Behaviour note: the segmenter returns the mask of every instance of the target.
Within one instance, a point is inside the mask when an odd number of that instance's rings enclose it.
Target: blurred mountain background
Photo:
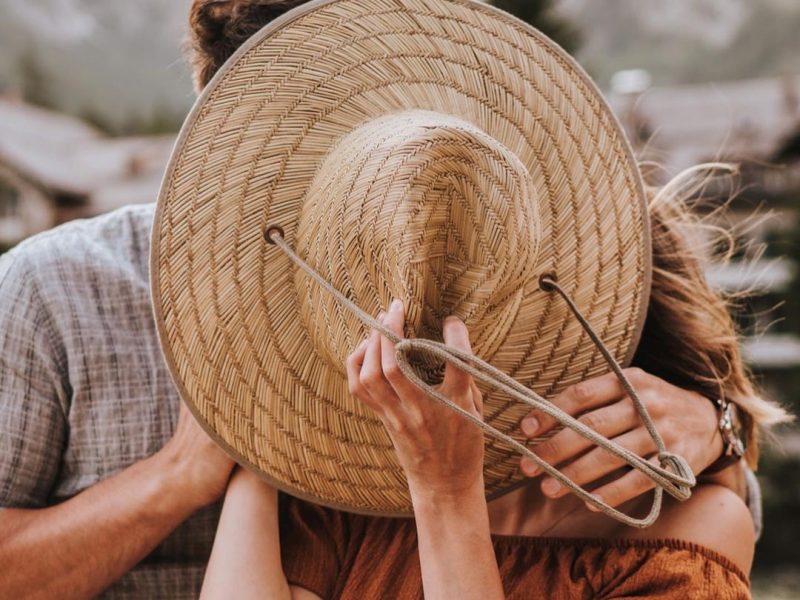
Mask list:
[[[145,134],[177,130],[194,98],[191,79],[181,53],[190,0],[137,0],[133,2],[110,2],[106,0],[0,0],[0,93],[17,95],[32,103],[79,117],[112,134]]]
[[[774,76],[800,72],[800,2],[793,0],[561,0],[557,5],[558,10],[577,25],[583,38],[576,56],[603,88],[608,85],[610,77],[615,71],[632,68],[645,68],[653,77],[653,83],[660,86],[681,83],[699,83]]]
[[[190,0],[138,0],[134,2],[110,2],[106,0],[0,0],[0,93],[16,95],[34,103],[82,118],[111,134],[160,133],[177,129],[193,100],[192,81],[181,55]],[[496,4],[538,24],[575,54],[603,88],[607,88],[614,71],[633,68],[649,70],[655,85],[732,80],[800,72],[800,3],[796,0],[559,0],[551,3],[528,0],[494,0]]]

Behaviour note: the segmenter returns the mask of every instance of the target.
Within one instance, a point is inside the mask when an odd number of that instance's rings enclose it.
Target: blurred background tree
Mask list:
[[[532,25],[559,44],[571,54],[578,48],[581,38],[578,30],[574,23],[557,12],[556,2],[549,0],[490,0],[491,4],[507,12]]]

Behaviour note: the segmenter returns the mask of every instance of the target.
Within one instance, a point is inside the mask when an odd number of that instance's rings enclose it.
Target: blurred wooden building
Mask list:
[[[621,84],[609,94],[609,99],[628,133],[641,160],[656,163],[664,169],[665,179],[699,163],[722,161],[740,164],[737,188],[710,185],[703,190],[705,210],[712,211],[729,201],[728,208],[719,215],[718,225],[742,232],[744,253],[729,264],[713,266],[708,272],[709,283],[726,292],[752,292],[740,323],[747,337],[743,347],[749,362],[759,371],[767,374],[766,381],[769,388],[784,380],[785,372],[794,372],[793,380],[800,377],[800,324],[792,297],[798,286],[797,244],[800,227],[800,75],[730,82],[666,87],[648,87],[649,79],[644,72],[624,72],[616,79]],[[800,407],[799,379],[794,386],[780,391],[778,396]],[[761,214],[762,218],[752,220],[753,213]]]
[[[125,138],[109,138],[81,120],[35,107],[13,99],[0,98],[0,250],[13,246],[24,238],[74,218],[97,215],[127,204],[152,202],[156,200],[162,174],[174,141],[174,136],[152,136]]]

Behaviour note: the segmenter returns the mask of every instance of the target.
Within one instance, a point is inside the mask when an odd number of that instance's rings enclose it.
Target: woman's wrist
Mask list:
[[[460,519],[467,518],[485,518],[488,525],[488,512],[482,476],[472,482],[456,488],[449,486],[445,489],[439,487],[418,483],[410,482],[409,486],[412,503],[417,520],[430,516],[441,518],[447,515],[453,515]]]
[[[416,521],[424,592],[426,597],[490,600],[504,597],[491,537],[488,510],[482,478],[458,490],[432,489],[428,486],[410,486]]]
[[[725,400],[711,401],[715,409],[715,433],[712,445],[713,451],[712,460],[702,472],[706,475],[711,475],[723,471],[740,462],[746,451],[741,436],[741,431],[736,406]]]

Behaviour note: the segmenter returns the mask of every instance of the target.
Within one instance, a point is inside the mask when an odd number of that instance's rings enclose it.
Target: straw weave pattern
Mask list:
[[[486,6],[467,0],[340,0],[313,3],[282,24],[259,33],[208,87],[181,134],[160,196],[153,243],[153,294],[163,347],[180,391],[200,420],[233,455],[285,490],[325,504],[368,513],[409,515],[411,508],[404,478],[381,422],[348,393],[343,361],[366,334],[362,325],[268,245],[263,236],[266,225],[276,223],[304,259],[364,310],[376,314],[398,296],[407,306],[407,336],[440,339],[441,320],[450,313],[460,315],[470,328],[475,353],[545,397],[605,369],[603,359],[561,302],[539,289],[538,276],[552,272],[618,360],[629,358],[645,309],[649,271],[648,227],[639,174],[609,109],[571,59],[534,30]],[[517,456],[501,444],[487,442],[485,469],[487,495],[496,496],[520,480]],[[526,411],[498,393],[485,398],[485,419],[493,426],[519,439],[519,420]],[[431,380],[436,376],[437,365],[419,365]]]

